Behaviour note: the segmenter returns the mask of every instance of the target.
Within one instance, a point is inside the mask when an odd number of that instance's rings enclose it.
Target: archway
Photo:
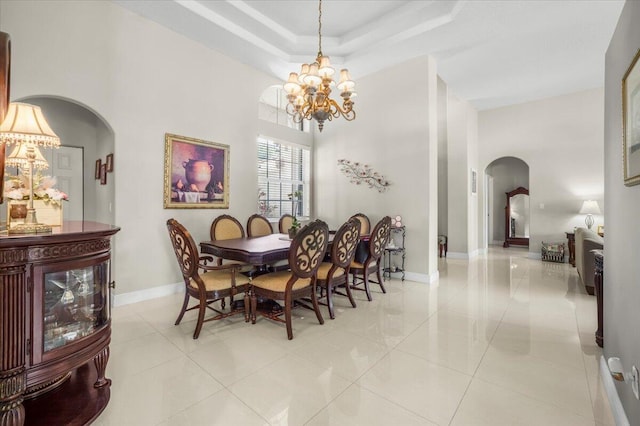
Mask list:
[[[40,106],[50,126],[61,139],[61,146],[69,149],[57,153],[52,150],[42,151],[50,164],[49,174],[54,175],[58,173],[81,177],[81,183],[73,178],[58,178],[62,190],[69,193],[69,205],[65,207],[65,220],[79,220],[94,221],[113,224],[115,220],[115,173],[109,173],[106,184],[101,184],[100,179],[96,179],[96,160],[101,159],[101,163],[105,164],[107,154],[113,154],[115,137],[111,126],[97,112],[82,104],[70,99],[44,95],[35,95],[22,98],[20,101]],[[64,154],[58,159],[54,159],[56,154]],[[76,205],[72,206],[75,200]]]
[[[486,210],[485,233],[488,245],[498,245],[502,246],[506,238],[505,231],[505,217],[504,210],[506,202],[505,194],[510,192],[517,188],[521,187],[529,189],[529,167],[525,161],[515,157],[501,157],[490,163],[485,169],[485,180],[486,184],[485,199]],[[529,213],[528,207],[526,212]]]

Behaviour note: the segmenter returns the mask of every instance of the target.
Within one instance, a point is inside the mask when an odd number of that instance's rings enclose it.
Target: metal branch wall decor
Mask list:
[[[345,176],[349,178],[351,183],[358,185],[365,184],[370,188],[374,188],[380,192],[385,192],[391,184],[385,177],[372,169],[371,166],[357,162],[352,162],[341,158],[338,163],[340,170]]]

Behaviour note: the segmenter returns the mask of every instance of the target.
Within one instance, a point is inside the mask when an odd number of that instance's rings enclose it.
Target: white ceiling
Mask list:
[[[410,1],[324,0],[322,4],[322,52],[330,57],[335,68],[349,67],[354,80],[371,73],[421,55],[431,55],[437,60],[438,74],[460,98],[468,100],[479,109],[493,108],[601,86],[604,80],[604,56],[625,0],[491,0]],[[314,0],[271,1],[263,0],[167,0],[163,1],[113,0],[118,4],[220,52],[283,80],[302,63],[314,60],[318,49],[318,2]]]

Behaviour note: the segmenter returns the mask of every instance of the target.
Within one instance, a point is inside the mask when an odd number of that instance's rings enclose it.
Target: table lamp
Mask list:
[[[53,131],[45,119],[39,106],[22,103],[11,103],[4,120],[0,126],[0,143],[11,144],[19,144],[12,152],[5,164],[27,166],[29,170],[29,200],[24,224],[20,224],[9,230],[9,233],[16,234],[50,233],[52,228],[48,225],[38,223],[33,205],[33,168],[45,168],[46,161],[41,154],[38,147],[59,147],[60,139]]]
[[[586,214],[585,223],[588,229],[591,229],[594,223],[593,214],[601,214],[601,212],[597,201],[591,200],[584,201],[580,210],[578,214]]]

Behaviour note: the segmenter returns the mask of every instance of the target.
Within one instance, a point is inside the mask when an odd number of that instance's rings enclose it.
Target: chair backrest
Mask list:
[[[227,214],[216,217],[213,222],[210,229],[210,237],[212,241],[219,240],[224,240],[236,238],[242,238],[246,236],[243,228],[239,221],[233,217]]]
[[[171,242],[185,282],[188,283],[189,279],[197,274],[198,262],[199,256],[197,247],[191,235],[184,226],[172,218],[167,221],[167,226]]]
[[[369,243],[369,259],[378,260],[382,255],[390,237],[391,219],[389,216],[385,216],[377,223],[372,232]]]
[[[360,235],[369,235],[371,228],[370,221],[368,217],[364,214],[362,213],[357,213],[350,218],[351,219],[357,219],[360,223]]]
[[[289,253],[289,266],[293,274],[300,278],[308,278],[314,276],[324,257],[328,244],[328,228],[327,223],[317,220],[301,228],[292,241]]]
[[[350,265],[354,258],[357,246],[360,240],[360,223],[357,219],[353,218],[342,225],[338,230],[334,236],[331,251],[331,260],[334,265],[342,268],[346,268]]]
[[[294,216],[293,216],[289,214],[283,214],[280,219],[279,222],[279,232],[282,233],[286,234],[291,227],[294,219]]]
[[[256,237],[261,236],[268,235],[273,233],[273,229],[270,223],[267,218],[259,214],[254,214],[248,218],[246,229],[248,237]]]

